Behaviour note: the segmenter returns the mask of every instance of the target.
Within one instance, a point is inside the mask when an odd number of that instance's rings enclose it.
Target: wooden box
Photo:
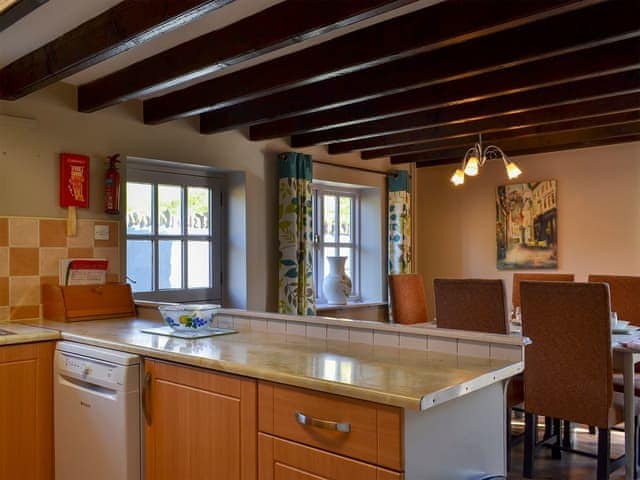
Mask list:
[[[69,322],[104,318],[127,317],[136,315],[135,305],[130,285],[125,284],[112,283],[103,285],[60,286],[52,285],[43,285],[42,293],[43,309],[43,317],[48,320],[63,321]]]

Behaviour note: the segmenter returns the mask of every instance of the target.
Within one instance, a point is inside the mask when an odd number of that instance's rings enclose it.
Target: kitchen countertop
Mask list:
[[[416,410],[423,410],[519,373],[523,367],[521,362],[463,356],[398,348],[252,331],[242,331],[236,334],[192,340],[142,333],[140,329],[160,326],[161,322],[137,319],[114,319],[67,323],[55,322],[44,320],[28,322],[32,325],[60,331],[61,339],[133,353],[153,358],[249,377]]]
[[[53,330],[25,325],[13,322],[0,322],[0,331],[2,330],[10,332],[12,334],[6,335],[0,334],[0,346],[7,345],[13,345],[44,341],[56,340],[61,338],[59,332]]]

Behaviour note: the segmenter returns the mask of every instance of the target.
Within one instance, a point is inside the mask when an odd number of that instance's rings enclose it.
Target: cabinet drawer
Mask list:
[[[374,464],[397,470],[403,470],[402,433],[402,409],[303,389],[264,382],[259,383],[259,427],[260,431],[309,445]]]
[[[343,457],[320,450],[277,438],[264,434],[259,434],[258,440],[259,474],[259,480],[400,480],[404,479],[402,474],[377,467],[355,460]]]

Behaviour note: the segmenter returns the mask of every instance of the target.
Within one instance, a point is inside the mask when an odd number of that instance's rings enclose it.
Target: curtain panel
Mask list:
[[[278,222],[279,244],[279,312],[284,314],[315,315],[316,311],[315,294],[313,279],[313,233],[312,222],[313,218],[312,205],[312,156],[293,152],[288,152],[280,155],[278,159],[279,183],[279,211]]]
[[[390,172],[387,178],[388,194],[388,274],[402,274],[411,272],[412,247],[411,242],[411,213],[410,180],[409,173],[405,171]]]

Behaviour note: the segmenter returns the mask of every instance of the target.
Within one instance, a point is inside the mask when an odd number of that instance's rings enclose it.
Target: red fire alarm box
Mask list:
[[[63,153],[60,156],[60,205],[63,207],[72,207],[89,208],[89,157],[82,155]]]

